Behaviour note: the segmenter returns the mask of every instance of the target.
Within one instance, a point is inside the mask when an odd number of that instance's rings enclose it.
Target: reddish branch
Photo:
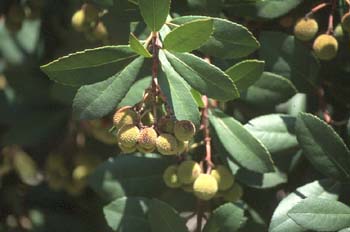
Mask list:
[[[159,57],[159,46],[158,42],[159,40],[158,33],[154,32],[152,34],[152,42],[153,56],[152,75],[152,85],[153,105],[153,110],[154,120],[155,120],[154,124],[157,125],[157,97],[159,93],[158,82],[158,77]]]
[[[329,14],[328,27],[327,34],[333,34],[334,20],[334,14],[336,10],[337,4],[337,0],[331,0],[332,8],[330,15]]]
[[[330,5],[330,3],[322,3],[313,8],[311,10],[308,14],[306,14],[305,18],[308,18],[312,16],[313,14],[322,9],[325,7]]]

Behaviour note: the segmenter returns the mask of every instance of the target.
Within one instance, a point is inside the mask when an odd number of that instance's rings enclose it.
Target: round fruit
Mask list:
[[[185,185],[190,184],[191,184],[198,178],[202,171],[200,166],[197,162],[190,160],[188,160],[181,163],[178,168],[178,174],[180,182]]]
[[[344,30],[348,32],[350,32],[350,14],[349,12],[345,14],[342,18],[341,22]]]
[[[211,171],[211,175],[216,179],[218,183],[218,187],[220,191],[224,191],[227,190],[232,187],[232,186],[234,182],[234,177],[230,171],[224,166],[222,165],[218,165],[216,169],[214,169]]]
[[[218,184],[215,178],[212,176],[208,174],[200,174],[200,175],[195,181],[193,185],[194,191],[194,193],[199,199],[204,200],[209,200],[213,198],[216,194],[218,191]]]
[[[123,147],[129,148],[136,147],[136,146],[140,132],[138,127],[133,125],[124,125],[118,132],[118,136],[117,134],[118,139],[118,143]]]
[[[178,169],[176,165],[171,165],[173,166],[169,166],[165,171],[163,175],[163,179],[166,185],[170,188],[177,188],[181,186],[181,182],[180,184],[179,179],[177,173],[177,169]]]
[[[154,149],[156,146],[157,137],[157,133],[152,127],[148,127],[143,129],[142,129],[139,135],[138,140],[138,147],[148,150]]]
[[[166,117],[162,117],[158,122],[158,126],[159,130],[160,130],[166,133],[174,133],[174,120],[173,120],[170,118]]]
[[[177,150],[177,154],[181,154],[184,153],[188,145],[188,142],[187,141],[185,142],[177,140],[178,146]]]
[[[86,23],[85,14],[83,10],[77,10],[72,17],[71,22],[71,23],[73,27],[76,31],[81,32],[86,31],[88,28],[88,24]]]
[[[177,153],[177,141],[175,137],[173,135],[164,133],[159,135],[156,141],[156,145],[158,152],[159,152],[164,155],[176,155]]]
[[[330,35],[325,34],[318,36],[314,42],[313,47],[315,54],[319,59],[324,60],[330,60],[336,57],[338,50],[338,43],[336,39],[332,36]]]
[[[339,41],[344,41],[345,39],[343,26],[340,24],[339,24],[335,27],[334,32],[334,37]]]
[[[118,145],[120,149],[123,153],[127,153],[126,154],[135,152],[137,149],[137,147],[136,146],[130,147],[126,147],[119,143],[118,144]]]
[[[232,187],[232,188],[227,191],[223,192],[222,195],[224,199],[225,200],[229,202],[235,202],[240,199],[243,195],[243,190],[241,186],[237,183],[235,183]]]
[[[126,125],[134,125],[137,121],[137,113],[131,109],[127,108],[122,108],[115,113],[113,117],[113,122],[116,128],[119,129],[123,126]]]
[[[318,24],[316,20],[315,19],[305,18],[301,18],[296,24],[294,28],[294,33],[296,38],[303,41],[308,41],[314,38],[318,31]]]
[[[103,23],[104,22],[99,22],[93,30],[92,33],[93,37],[98,40],[102,41],[106,41],[108,38],[108,33],[107,29]]]
[[[183,120],[181,121],[177,121],[175,124],[174,129],[174,133],[177,139],[181,141],[187,141],[191,139],[194,135],[196,131],[196,129],[194,125],[191,121],[187,120]]]

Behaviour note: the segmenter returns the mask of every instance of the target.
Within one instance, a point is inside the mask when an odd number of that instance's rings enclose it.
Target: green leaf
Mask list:
[[[120,108],[126,106],[132,106],[138,103],[139,103],[143,96],[146,89],[151,86],[151,77],[149,76],[147,77],[142,79],[135,82],[131,88],[129,90],[126,95],[120,103],[119,102],[118,108]]]
[[[165,169],[175,161],[171,158],[167,158],[154,154],[141,155],[133,154],[135,155],[118,156],[105,162],[99,166],[90,178],[89,183],[92,188],[106,200],[110,200],[126,196],[139,196],[152,197],[158,194],[167,187],[163,184],[162,176]]]
[[[317,85],[319,68],[320,68],[319,63],[312,53],[310,49],[301,42],[297,40],[292,36],[278,32],[262,32],[260,36],[261,47],[260,51],[260,59],[265,60],[266,64],[266,70],[283,76],[291,80],[300,92],[306,93],[312,90]]]
[[[339,231],[340,232],[350,232],[350,228],[346,228]]]
[[[296,133],[298,141],[304,151],[306,156],[314,166],[318,170],[327,176],[342,180],[350,178],[350,152],[342,140],[332,127],[328,125],[315,116],[305,113],[301,113],[298,118],[296,124]]]
[[[259,80],[264,70],[264,66],[265,62],[264,61],[254,60],[245,60],[233,66],[227,70],[225,71],[227,75],[229,75],[232,80],[239,90],[239,91],[243,91],[247,89],[248,87],[252,85],[258,80]]]
[[[163,45],[164,45],[164,49],[171,51],[180,52],[190,52],[199,48],[209,39],[213,31],[213,19],[200,19],[198,20],[192,21],[181,25],[172,31],[165,37]]]
[[[111,7],[114,5],[114,0],[92,0],[92,2],[93,2],[99,6],[104,7],[106,8]]]
[[[160,51],[159,56],[161,62],[162,68],[158,79],[160,87],[167,98],[167,102],[170,106],[178,120],[189,120],[199,126],[200,117],[198,108],[196,102],[192,96],[190,87],[188,85],[174,69],[169,62],[166,57],[163,51]]]
[[[49,77],[51,79],[62,84],[74,86],[78,86],[91,84],[105,80],[120,71],[134,59],[138,56],[127,46],[107,46],[94,49],[89,49],[66,56],[60,58],[52,62],[41,67],[42,71],[46,73]]]
[[[171,0],[138,0],[140,10],[145,22],[150,29],[154,32],[158,31],[163,25],[165,23],[169,13]]]
[[[205,107],[204,103],[202,99],[202,95],[196,90],[192,88],[191,91],[193,97],[196,102],[198,107],[200,108],[204,108]]]
[[[294,130],[296,118],[292,116],[285,115],[279,114],[273,114],[269,115],[266,115],[255,118],[249,121],[245,126],[246,129],[263,143],[271,153],[275,153],[297,148],[298,144]]]
[[[255,106],[265,107],[274,106],[281,103],[286,101],[296,94],[297,91],[293,84],[287,79],[279,75],[267,72],[264,72],[260,79],[247,89],[245,92],[241,93],[241,98],[245,101]]]
[[[284,15],[298,6],[304,0],[282,0],[284,1],[276,0],[263,0],[265,1],[257,0],[248,0],[244,1],[240,0],[229,0],[225,2],[225,8],[233,15],[246,17],[248,16],[261,18],[268,19],[272,19],[277,18]]]
[[[147,215],[149,209],[149,205],[151,201],[150,199],[138,197],[123,197],[115,200],[103,208],[104,215],[106,219],[107,223],[114,231],[131,232],[139,231],[146,232],[150,232],[152,231],[148,222]]]
[[[273,215],[270,223],[269,232],[301,232],[307,231],[293,221],[287,214],[289,210],[293,208],[297,203],[301,202],[304,198],[311,197],[320,197],[320,198],[336,200],[338,197],[337,193],[340,189],[341,185],[333,180],[327,179],[312,182],[300,187],[290,194],[280,202]]]
[[[270,154],[264,146],[237,121],[233,118],[229,116],[218,110],[210,111],[209,119],[211,124],[215,130],[222,144],[236,162],[243,167],[249,170],[261,173],[274,172],[274,166]]]
[[[219,18],[213,18],[214,22],[214,29],[213,33],[210,38],[200,49],[203,53],[207,55],[226,59],[233,58],[237,58],[244,57],[250,54],[259,48],[259,43],[249,30],[245,27],[227,20]],[[184,16],[172,20],[172,23],[178,24],[182,24],[188,22],[200,19],[207,19],[211,17],[199,16]]]
[[[284,173],[277,169],[273,172],[261,174],[262,173],[258,173],[241,168],[242,169],[239,169],[235,176],[237,180],[243,184],[252,188],[262,189],[266,189],[275,187],[277,186],[288,182],[288,176]]]
[[[309,230],[322,231],[337,231],[345,228],[350,226],[350,207],[338,201],[313,197],[304,200],[300,202],[296,205],[288,212],[288,216],[294,220],[298,224],[304,228]]]
[[[126,95],[128,91],[137,79],[143,77],[142,75],[145,75],[144,68],[146,68],[144,64],[144,57],[139,57],[132,62],[119,73],[110,78],[105,81],[94,84],[81,87],[78,91],[74,99],[73,106],[74,114],[78,116],[79,119],[91,119],[100,118],[106,115],[116,108],[118,105]]]
[[[232,203],[227,203],[223,205],[214,210],[203,230],[203,232],[233,232],[238,231],[238,230],[246,220],[244,216],[244,210],[236,205]]]
[[[153,57],[152,56],[152,55],[141,43],[135,36],[135,35],[131,33],[129,37],[129,42],[131,49],[132,49],[138,54],[147,58]]]
[[[152,232],[188,232],[188,230],[186,226],[185,220],[181,218],[177,212],[169,205],[161,201],[154,199],[151,202],[148,215],[150,226],[151,224]]]
[[[239,97],[239,93],[237,89],[233,83],[227,75],[217,67],[206,62],[202,59],[194,55],[187,53],[171,53],[164,51],[168,61],[172,65],[173,69],[195,89],[201,93],[207,95],[208,97],[224,101],[231,100],[235,99]]]

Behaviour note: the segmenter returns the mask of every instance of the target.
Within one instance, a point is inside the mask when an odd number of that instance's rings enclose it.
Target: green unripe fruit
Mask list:
[[[83,10],[77,10],[72,17],[71,22],[72,25],[75,30],[79,32],[83,32],[87,30],[89,27],[87,22],[86,24],[85,14]]]
[[[318,24],[316,20],[315,19],[305,18],[301,18],[296,24],[294,28],[294,33],[296,38],[303,41],[309,41],[314,38],[318,31]]]
[[[341,22],[344,30],[348,32],[350,32],[350,14],[349,12],[347,13],[342,17]]]
[[[104,22],[99,22],[93,30],[92,33],[92,35],[96,40],[105,41],[108,39],[108,33],[107,29],[103,23]]]
[[[325,34],[318,36],[314,42],[313,47],[315,54],[319,59],[324,60],[330,60],[336,57],[338,50],[338,43],[336,39],[332,36],[330,35]]]
[[[174,129],[174,133],[176,138],[181,141],[189,141],[194,135],[196,131],[195,125],[190,121],[188,120],[183,120],[181,121],[177,121],[175,124]]]
[[[188,160],[181,163],[178,168],[178,175],[181,183],[185,185],[191,184],[198,178],[202,171],[200,166],[198,163],[191,160]]]
[[[170,133],[170,134],[174,133],[174,126],[175,124],[173,119],[166,117],[162,117],[158,122],[158,126],[159,130],[160,130],[166,133]]]
[[[113,117],[113,122],[116,128],[119,129],[124,126],[127,125],[132,125],[136,124],[137,120],[137,113],[131,109],[129,108],[122,108],[115,113]]]
[[[118,145],[121,151],[126,154],[132,153],[136,151],[137,150],[137,146],[130,147],[126,147],[124,146],[120,143],[118,143]]]
[[[243,195],[243,190],[241,186],[237,183],[235,183],[232,187],[232,188],[227,191],[223,192],[222,195],[225,201],[231,202],[235,202],[239,200]]]
[[[156,147],[157,135],[157,133],[153,128],[149,127],[141,130],[141,131],[138,138],[138,147],[140,147],[148,150],[153,149]]]
[[[14,153],[13,160],[13,165],[15,170],[18,174],[21,180],[26,184],[31,185],[35,185],[39,184],[40,181],[39,176],[37,165],[33,159],[26,153],[20,150],[19,150]]]
[[[166,185],[170,188],[178,188],[182,185],[181,184],[178,177],[177,173],[177,169],[178,169],[176,165],[171,165],[173,166],[169,166],[165,171],[163,175],[163,179]]]
[[[197,197],[198,198],[202,200],[209,200],[213,198],[216,194],[218,191],[218,184],[215,178],[212,176],[208,174],[200,174],[200,175],[195,181],[193,185],[194,191],[194,193]]]
[[[175,137],[173,135],[164,133],[159,135],[156,141],[156,145],[158,152],[159,152],[164,155],[176,155],[177,153],[177,141]]]
[[[334,30],[334,37],[339,41],[344,41],[345,37],[344,35],[344,31],[343,28],[341,24],[338,24]]]
[[[136,146],[140,132],[138,127],[137,126],[129,125],[124,125],[118,132],[118,136],[117,134],[118,140],[118,142],[121,146],[125,148],[129,148],[136,147]]]
[[[218,183],[218,187],[220,191],[224,191],[227,190],[233,186],[234,181],[234,177],[230,171],[224,166],[222,165],[218,165],[216,168],[211,171],[211,175],[216,179]]]
[[[179,141],[178,139],[177,144],[178,142],[177,154],[183,154],[181,153],[185,152],[186,149],[188,145],[188,141]]]

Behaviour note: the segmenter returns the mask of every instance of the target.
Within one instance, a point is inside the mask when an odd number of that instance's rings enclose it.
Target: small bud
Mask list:
[[[294,28],[294,33],[296,38],[303,41],[308,41],[314,38],[318,31],[318,24],[316,20],[315,19],[305,18],[301,18],[296,24]]]
[[[200,175],[195,181],[193,185],[194,191],[194,193],[199,199],[204,200],[209,200],[213,198],[216,194],[218,191],[218,184],[215,178],[212,176],[208,174],[200,174]]]
[[[176,155],[177,153],[177,141],[175,137],[173,135],[169,134],[160,134],[157,139],[156,141],[156,145],[158,152],[164,155]]]
[[[227,190],[233,186],[234,181],[234,177],[230,171],[224,166],[222,165],[218,165],[216,168],[211,171],[211,175],[216,179],[218,183],[218,187],[220,191],[224,191]]]
[[[330,35],[324,34],[319,36],[318,36],[314,42],[313,47],[315,54],[320,60],[331,60],[336,57],[338,50],[338,43],[336,39],[332,36]]]
[[[194,135],[196,131],[196,129],[194,125],[191,121],[187,120],[183,120],[181,121],[177,121],[175,124],[174,129],[174,133],[177,139],[181,141],[189,141]]]
[[[165,171],[163,175],[163,179],[166,185],[170,188],[178,188],[182,185],[181,184],[177,175],[177,166],[175,165],[171,165],[173,166],[169,166]]]
[[[188,160],[181,163],[178,168],[178,174],[180,182],[185,185],[193,183],[198,177],[201,173],[202,171],[200,166],[197,162],[190,160]]]

